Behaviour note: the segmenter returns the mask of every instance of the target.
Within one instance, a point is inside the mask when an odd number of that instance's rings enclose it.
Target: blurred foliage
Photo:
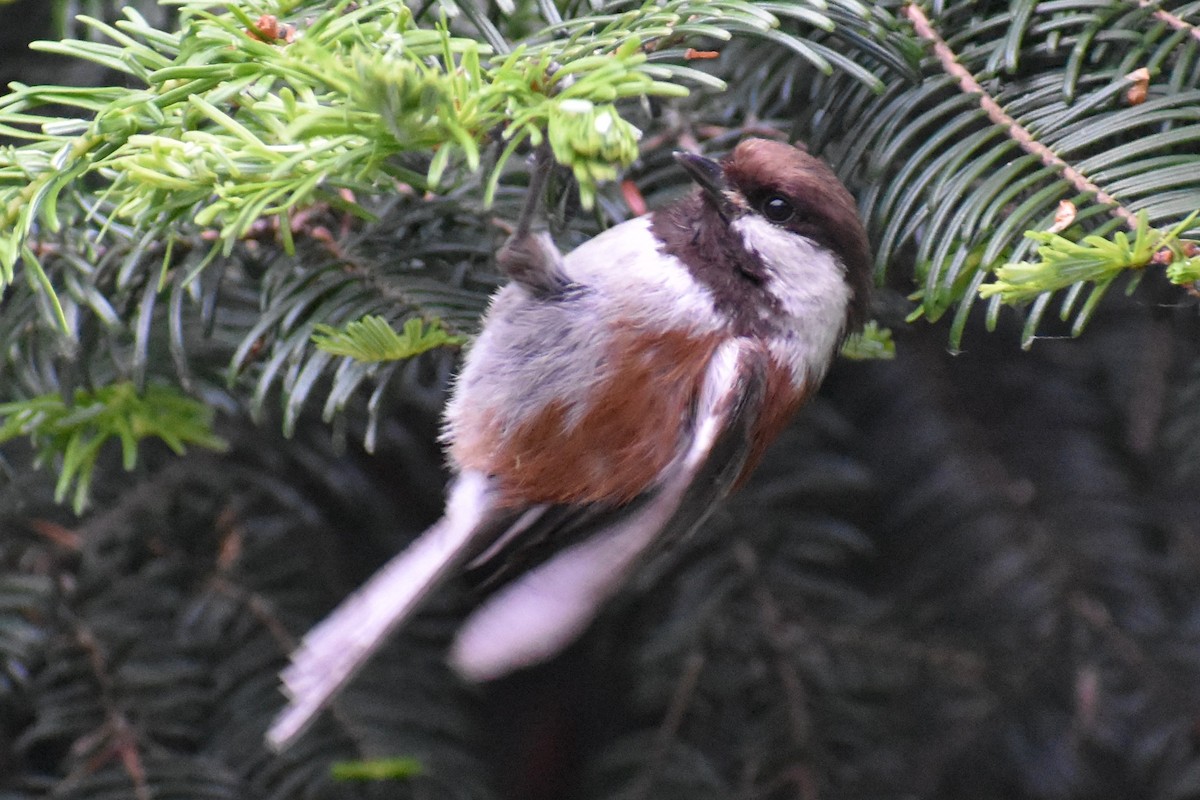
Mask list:
[[[850,335],[841,350],[841,355],[846,358],[855,360],[876,359],[891,359],[895,357],[895,346],[890,329],[880,328],[877,322],[869,321],[860,332]]]
[[[688,65],[690,42],[759,36],[826,72],[835,64],[878,88],[880,81],[800,33],[830,30],[835,24],[818,1],[763,7],[736,0],[674,0],[666,4],[626,5],[613,14],[581,7],[568,19],[550,4],[537,7],[544,20],[530,33],[507,37],[496,24],[510,17],[518,31],[529,26],[529,9],[495,14],[469,4],[414,11],[400,1],[264,4],[247,0],[212,7],[208,2],[172,2],[178,18],[174,31],[157,27],[132,6],[117,21],[83,16],[88,39],[37,43],[38,51],[89,62],[120,78],[105,87],[17,85],[0,102],[0,132],[13,143],[0,152],[0,284],[7,287],[1,332],[11,344],[0,370],[11,373],[9,401],[18,404],[60,389],[64,370],[89,387],[130,380],[140,388],[149,377],[178,384],[185,392],[224,392],[229,406],[244,402],[260,417],[268,400],[281,399],[288,432],[315,390],[326,391],[325,417],[332,419],[367,381],[374,384],[368,445],[394,369],[377,369],[315,345],[314,334],[372,317],[393,325],[412,319],[440,321],[453,337],[471,331],[491,284],[462,271],[488,263],[498,230],[486,214],[513,219],[525,170],[514,156],[545,141],[573,180],[556,191],[591,208],[599,185],[639,157],[639,129],[625,117],[642,115],[650,98],[684,98],[691,88],[724,89],[720,76]],[[361,241],[392,229],[400,234],[387,253],[365,254]],[[797,20],[800,32],[780,32],[780,19]],[[888,52],[885,42],[865,39],[876,52]],[[213,361],[222,351],[228,360],[223,371]]]
[[[0,405],[0,443],[19,437],[28,437],[39,451],[38,461],[46,462],[61,458],[55,499],[61,502],[71,493],[74,512],[81,513],[86,504],[100,449],[111,439],[119,440],[124,470],[129,471],[136,466],[139,441],[148,437],[159,439],[178,455],[182,455],[189,443],[221,450],[226,444],[212,432],[213,409],[182,394],[172,387],[152,385],[142,394],[129,382],[103,386],[93,392],[79,388],[69,404],[56,393]]]
[[[333,778],[340,780],[360,780],[375,781],[407,778],[420,774],[420,762],[414,759],[404,758],[394,758],[363,761],[341,762],[333,765]]]

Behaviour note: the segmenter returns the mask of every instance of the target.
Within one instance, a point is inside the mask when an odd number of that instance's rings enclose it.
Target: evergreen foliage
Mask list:
[[[661,4],[480,0],[417,4],[304,0],[119,4],[55,2],[66,43],[39,45],[41,53],[93,64],[92,88],[17,84],[0,103],[1,414],[5,481],[0,484],[0,798],[733,798],[1200,798],[1200,607],[1196,483],[1200,470],[1200,328],[1194,315],[1200,193],[1200,3],[1073,0],[861,4],[855,0],[675,0]],[[554,664],[481,691],[461,686],[442,665],[442,649],[469,599],[465,580],[393,641],[293,751],[269,754],[261,734],[282,701],[275,676],[298,635],[440,512],[436,414],[456,346],[470,335],[497,280],[490,259],[525,204],[529,150],[545,141],[558,164],[546,191],[551,226],[564,248],[686,188],[669,152],[683,145],[721,151],[748,134],[801,138],[833,164],[858,196],[878,257],[878,322],[844,362],[744,492],[688,545],[650,566],[576,648]],[[58,484],[32,466],[57,462]],[[1104,292],[1127,275],[1129,293]]]
[[[281,388],[287,431],[317,385],[326,386],[335,360],[311,341],[318,325],[339,326],[373,315],[395,322],[414,315],[443,322],[451,333],[471,330],[486,292],[427,272],[486,264],[499,230],[481,217],[490,208],[508,220],[518,187],[500,184],[519,148],[547,141],[557,162],[568,167],[583,208],[591,207],[598,184],[639,156],[635,130],[613,103],[633,100],[687,95],[689,85],[723,89],[723,79],[685,64],[690,39],[721,41],[736,33],[766,35],[817,67],[829,69],[830,47],[773,30],[779,19],[768,9],[734,0],[635,6],[616,14],[582,13],[568,20],[539,7],[549,27],[513,42],[474,6],[455,6],[472,37],[457,35],[428,9],[421,20],[399,0],[359,3],[228,4],[220,14],[203,2],[180,2],[178,31],[159,30],[131,7],[117,23],[83,19],[104,40],[37,44],[42,51],[89,60],[118,74],[122,83],[96,88],[17,85],[0,103],[0,132],[16,141],[0,159],[0,280],[15,307],[7,361],[17,392],[37,396],[59,389],[56,361],[93,371],[82,381],[99,385],[128,378],[141,388],[152,373],[197,392],[196,367],[211,369],[211,361],[196,358],[190,329],[202,329],[199,347],[229,351],[225,379],[236,397],[256,378],[249,401],[254,414]],[[372,371],[342,358],[325,401],[327,417],[341,408]],[[373,263],[354,239],[397,225],[405,226],[403,257]],[[826,29],[834,24],[815,3],[775,7],[775,13]],[[171,364],[151,364],[157,342],[166,342]],[[530,21],[514,9],[506,17],[520,30]],[[381,392],[392,373],[373,375]],[[265,346],[270,350],[261,368],[252,365]],[[468,226],[452,223],[459,214],[476,218]],[[307,244],[316,258],[296,253]],[[857,69],[857,80],[878,81]]]
[[[113,437],[120,441],[124,470],[132,470],[136,464],[139,443],[144,438],[153,437],[163,441],[177,454],[185,452],[187,444],[198,444],[214,449],[223,449],[224,443],[211,432],[213,410],[194,400],[158,385],[151,385],[141,394],[128,382],[101,387],[94,392],[78,389],[70,403],[54,393],[24,401],[0,405],[0,414],[6,422],[0,428],[0,443],[25,435],[40,449],[40,460],[49,460],[61,454],[62,462],[54,499],[63,502],[74,484],[73,506],[76,513],[82,512],[101,448]]]
[[[313,335],[314,344],[319,348],[334,355],[349,357],[357,361],[372,362],[408,359],[434,348],[450,344],[463,344],[463,337],[451,335],[438,326],[425,327],[419,319],[410,319],[405,323],[403,334],[397,334],[381,316],[370,316],[349,323],[341,330],[322,325],[316,328]]]

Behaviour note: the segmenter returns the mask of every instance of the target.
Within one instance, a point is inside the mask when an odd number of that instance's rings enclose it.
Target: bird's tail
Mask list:
[[[494,496],[484,475],[469,472],[461,475],[450,489],[445,516],[389,562],[306,634],[281,676],[289,702],[267,731],[267,742],[280,751],[305,730],[316,715],[372,655],[387,636],[416,610],[422,601],[480,545],[485,537],[494,535],[495,526],[489,524]]]

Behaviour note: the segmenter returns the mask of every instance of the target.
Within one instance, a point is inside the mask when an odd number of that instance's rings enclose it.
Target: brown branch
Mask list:
[[[987,92],[964,66],[958,62],[956,54],[934,28],[921,8],[914,3],[904,6],[904,14],[910,21],[919,37],[932,44],[934,53],[946,73],[956,79],[961,90],[965,93],[979,95],[979,104],[993,124],[1004,128],[1012,139],[1027,152],[1037,156],[1043,164],[1056,170],[1075,187],[1078,192],[1093,194],[1098,202],[1112,207],[1111,212],[1122,219],[1132,230],[1137,228],[1137,217],[1114,197],[1103,190],[1078,170],[1071,166],[1048,147],[1036,139],[1030,131],[1003,110],[1000,104]]]
[[[757,555],[753,547],[740,539],[733,547],[733,554],[740,571],[750,585],[751,594],[758,607],[764,638],[771,652],[776,673],[783,690],[781,698],[795,744],[802,748],[807,746],[811,739],[811,722],[808,710],[807,693],[789,657],[791,651],[783,614],[770,591],[761,584]]]
[[[1193,38],[1200,40],[1200,28],[1187,22],[1180,17],[1158,7],[1159,3],[1155,0],[1136,0],[1139,7],[1146,9],[1153,9],[1152,16],[1175,30],[1187,30]]]
[[[706,661],[703,653],[697,650],[689,654],[684,664],[676,689],[655,737],[653,752],[630,794],[638,800],[644,800],[650,796],[656,778],[669,757],[672,743],[680,731],[691,702],[695,695]]]
[[[70,783],[88,774],[94,773],[114,759],[120,762],[133,787],[135,800],[151,800],[151,793],[141,752],[140,741],[129,716],[118,700],[113,678],[113,667],[100,640],[80,621],[72,618],[71,622],[74,641],[84,652],[99,690],[99,701],[104,713],[103,723],[96,729],[76,740],[72,748],[73,752],[82,754],[92,751],[90,756],[74,767],[65,782]]]

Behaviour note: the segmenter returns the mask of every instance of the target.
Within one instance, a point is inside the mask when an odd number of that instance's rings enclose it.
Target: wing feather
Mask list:
[[[579,635],[650,551],[695,529],[728,492],[742,468],[749,450],[748,433],[761,413],[766,389],[768,359],[761,349],[747,340],[731,340],[716,350],[706,372],[695,420],[689,436],[654,491],[582,542],[572,546],[500,589],[461,626],[451,652],[451,662],[465,678],[477,681],[488,680],[551,657]]]

